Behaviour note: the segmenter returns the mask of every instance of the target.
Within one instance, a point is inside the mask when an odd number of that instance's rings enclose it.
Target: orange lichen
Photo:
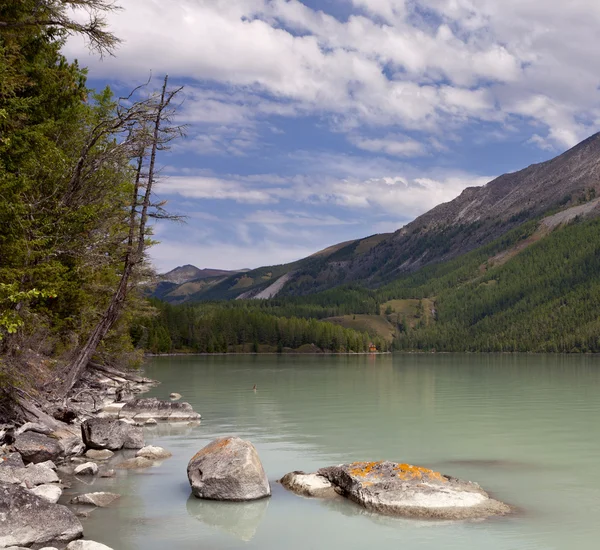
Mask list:
[[[372,473],[383,461],[376,462],[355,462],[350,465],[349,472],[352,476],[365,477]]]
[[[447,482],[447,480],[441,473],[422,467],[405,464],[398,464],[392,469],[397,472],[399,478],[406,481],[411,480],[425,480]]]
[[[207,454],[218,450],[225,447],[229,444],[230,440],[229,438],[223,438],[225,439],[218,440],[208,445],[196,453],[192,459],[192,461],[197,459]]]

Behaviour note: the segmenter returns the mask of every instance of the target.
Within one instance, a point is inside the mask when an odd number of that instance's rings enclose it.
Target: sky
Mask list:
[[[149,252],[159,273],[187,263],[202,268],[238,269],[285,263],[301,258],[336,243],[396,229],[438,204],[453,199],[466,187],[485,184],[496,176],[552,158],[600,129],[600,57],[597,53],[600,6],[598,0],[278,0],[118,0],[123,9],[109,16],[109,27],[122,41],[114,57],[91,55],[81,38],[70,38],[64,53],[89,68],[89,84],[99,89],[108,83],[119,94],[153,77],[156,83],[167,73],[172,86],[184,85],[177,120],[187,125],[187,136],[158,158],[163,167],[157,191],[171,212],[185,217],[185,224],[162,222],[155,227],[155,238],[161,242]]]

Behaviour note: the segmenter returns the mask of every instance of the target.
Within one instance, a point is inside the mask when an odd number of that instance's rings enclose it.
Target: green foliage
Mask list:
[[[176,306],[156,301],[153,303],[159,314],[153,318],[140,319],[132,328],[132,337],[135,343],[155,353],[162,353],[174,351],[191,351],[205,353],[223,353],[241,350],[258,351],[261,346],[269,346],[272,351],[282,352],[284,348],[297,349],[303,346],[312,345],[320,349],[335,352],[365,352],[372,340],[381,351],[387,350],[387,343],[377,336],[344,328],[312,318],[287,317],[274,314],[275,308],[265,310],[260,301],[241,303],[218,303]]]
[[[422,292],[424,288],[436,288],[437,323],[399,334],[395,343],[396,349],[409,350],[520,352],[600,352],[600,220],[573,223],[557,230],[546,238],[532,245],[500,267],[487,269],[482,275],[470,261],[471,273],[458,284],[450,285],[446,284],[462,269],[454,262],[454,271],[447,271],[439,279],[429,278],[425,285],[414,290]]]
[[[19,313],[23,306],[38,298],[56,298],[56,295],[48,291],[41,291],[34,288],[26,291],[19,291],[17,283],[9,284],[0,283],[0,340],[3,340],[3,332],[10,334],[15,334],[24,323],[23,319]]]

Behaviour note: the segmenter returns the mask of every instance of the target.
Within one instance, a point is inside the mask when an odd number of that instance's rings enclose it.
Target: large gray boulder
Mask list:
[[[255,447],[249,442],[236,437],[225,437],[214,441],[199,451],[190,461],[187,469],[188,477],[194,495],[199,498],[214,500],[245,501],[260,499],[271,495],[271,488]]]
[[[83,533],[82,525],[73,512],[64,506],[48,502],[17,485],[0,483],[0,547],[43,545],[51,542],[66,543],[81,537]]]
[[[104,418],[92,418],[83,422],[81,427],[83,440],[86,446],[91,449],[107,449],[113,451],[123,449],[138,449],[144,447],[143,429],[114,419]]]
[[[317,474],[330,481],[339,493],[369,510],[389,515],[438,519],[457,519],[480,518],[496,515],[504,515],[511,512],[511,507],[493,499],[476,483],[461,480],[421,467],[384,461],[378,462],[359,462],[319,469]]]
[[[37,463],[44,462],[49,460],[54,461],[62,454],[62,448],[57,440],[46,435],[31,431],[27,431],[17,436],[13,445],[14,449],[20,453],[25,462]]]
[[[185,402],[169,402],[160,400],[156,398],[141,398],[129,401],[122,407],[119,413],[119,418],[129,418],[139,422],[144,422],[149,419],[152,418],[158,421],[169,422],[199,421],[201,417],[197,412],[195,412],[190,404]]]

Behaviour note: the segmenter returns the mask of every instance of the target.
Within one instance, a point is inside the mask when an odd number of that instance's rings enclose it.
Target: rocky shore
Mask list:
[[[155,381],[108,367],[96,365],[87,374],[71,399],[55,407],[52,414],[43,413],[33,406],[25,406],[30,422],[0,425],[0,548],[22,549],[112,550],[94,541],[81,540],[84,535],[83,519],[96,507],[108,507],[120,498],[118,494],[97,492],[77,495],[68,500],[62,493],[74,479],[116,476],[115,469],[124,470],[150,467],[171,456],[165,449],[145,445],[144,426],[150,427],[162,422],[199,423],[200,417],[188,403],[176,401],[180,396],[166,402],[155,398],[139,398],[140,394],[157,385]],[[125,460],[116,453],[125,449],[136,455]]]

